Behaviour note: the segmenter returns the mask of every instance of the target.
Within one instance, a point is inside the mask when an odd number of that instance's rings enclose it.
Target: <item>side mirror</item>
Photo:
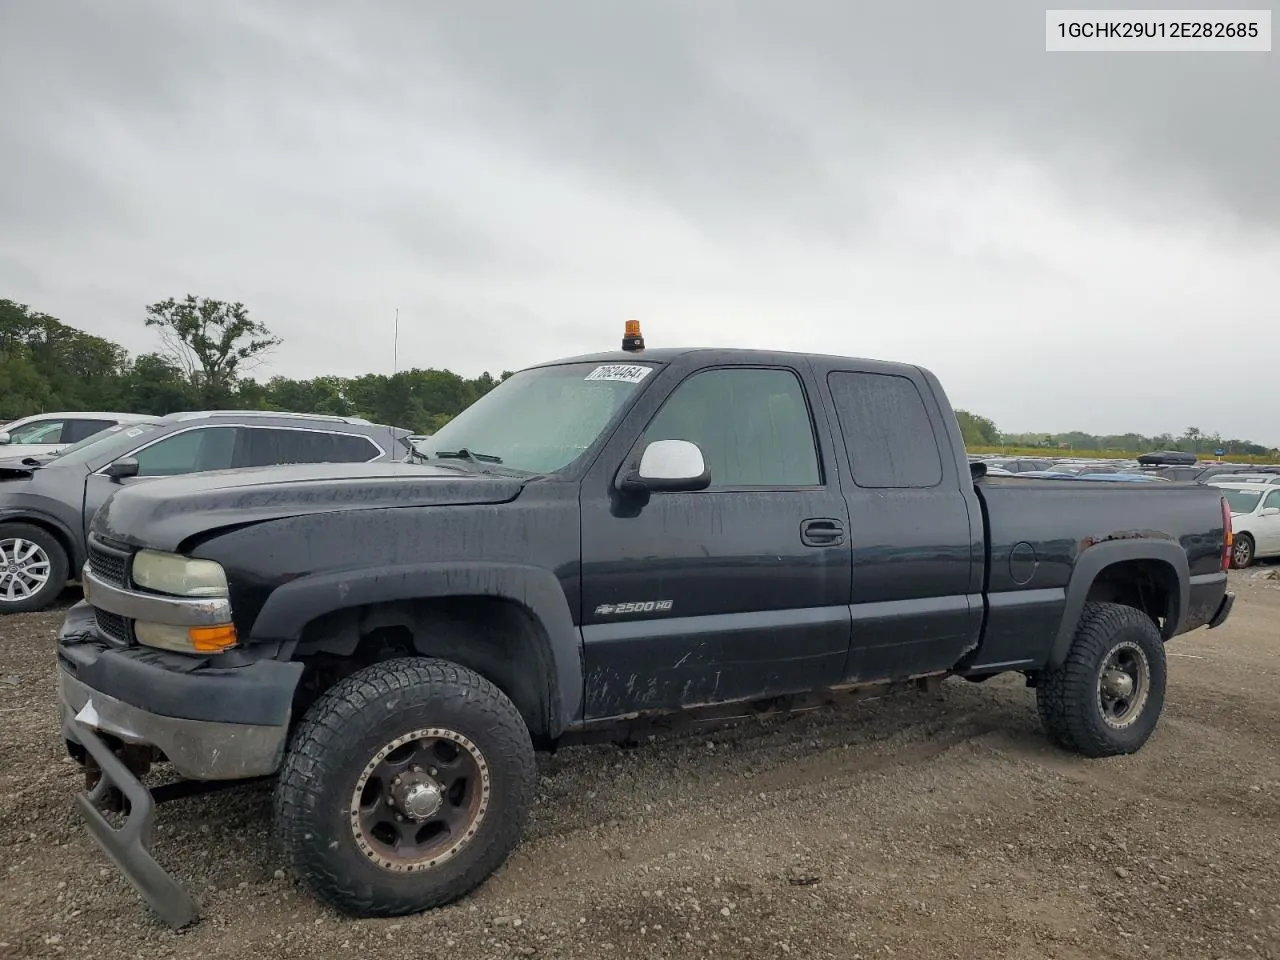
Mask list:
[[[1280,515],[1280,507],[1266,507],[1261,512],[1260,516],[1273,516]]]
[[[0,445],[8,444],[11,442],[11,438],[10,434],[6,431],[0,431]]]
[[[620,478],[618,486],[621,492],[640,495],[656,492],[692,492],[705,489],[710,485],[711,475],[701,450],[695,442],[674,439],[649,442],[643,453],[638,466],[629,470]]]
[[[104,472],[106,476],[118,480],[135,477],[139,474],[140,466],[135,457],[123,457],[113,462],[107,466]]]

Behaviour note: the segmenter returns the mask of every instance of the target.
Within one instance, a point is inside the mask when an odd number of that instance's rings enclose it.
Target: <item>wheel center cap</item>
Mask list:
[[[1132,695],[1134,687],[1134,680],[1129,674],[1121,670],[1112,669],[1105,672],[1102,678],[1102,690],[1106,696],[1116,699],[1123,699]]]
[[[408,818],[417,821],[424,820],[434,815],[443,805],[443,793],[438,784],[430,781],[419,781],[404,789],[399,805]]]

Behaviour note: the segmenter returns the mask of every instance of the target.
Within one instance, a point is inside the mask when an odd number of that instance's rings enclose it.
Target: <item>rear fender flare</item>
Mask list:
[[[1158,539],[1130,539],[1101,542],[1089,547],[1078,555],[1067,589],[1063,614],[1058,633],[1050,653],[1049,664],[1055,667],[1065,662],[1090,590],[1101,572],[1115,563],[1140,560],[1160,562],[1172,567],[1178,586],[1171,618],[1164,631],[1166,637],[1175,635],[1189,607],[1190,595],[1189,567],[1185,550],[1178,541]]]
[[[254,622],[251,633],[255,639],[282,642],[298,641],[306,624],[329,613],[370,605],[448,597],[479,596],[507,600],[525,608],[540,624],[548,639],[554,689],[548,692],[553,714],[548,719],[555,737],[579,718],[582,708],[583,684],[582,643],[562,586],[552,571],[528,565],[472,562],[416,564],[309,576],[284,584],[273,591]]]

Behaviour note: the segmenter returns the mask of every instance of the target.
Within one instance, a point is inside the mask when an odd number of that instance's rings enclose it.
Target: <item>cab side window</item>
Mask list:
[[[25,444],[57,444],[63,442],[64,422],[60,420],[39,420],[27,424],[10,432],[10,443],[14,445]]]
[[[942,482],[943,468],[939,447],[928,411],[916,385],[908,378],[896,375],[836,370],[827,376],[855,482],[861,488],[930,488]]]
[[[158,441],[133,454],[139,463],[139,476],[169,476],[206,471],[228,469],[232,466],[232,455],[235,445],[237,429],[233,427],[207,427],[184,431]]]
[[[80,419],[67,421],[62,432],[61,443],[76,443],[114,425],[117,421],[109,420]]]
[[[812,422],[802,383],[792,371],[780,369],[728,368],[698,372],[680,384],[660,409],[646,431],[641,445],[661,439],[680,439],[698,443],[710,468],[712,489],[739,488],[782,488],[820,485],[822,481]]]
[[[380,454],[376,446],[366,437],[306,429],[260,428],[247,428],[242,431],[241,449],[237,456],[237,466],[248,467],[298,463],[353,462],[369,462]]]

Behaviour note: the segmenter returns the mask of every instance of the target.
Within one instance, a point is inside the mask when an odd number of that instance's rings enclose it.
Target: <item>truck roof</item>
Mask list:
[[[679,358],[696,354],[713,363],[780,363],[793,362],[798,358],[842,363],[855,362],[861,365],[873,366],[887,372],[909,373],[920,370],[918,366],[905,363],[837,355],[731,347],[655,347],[635,351],[613,350],[562,358],[531,364],[532,368],[587,362],[604,364],[669,363]]]

